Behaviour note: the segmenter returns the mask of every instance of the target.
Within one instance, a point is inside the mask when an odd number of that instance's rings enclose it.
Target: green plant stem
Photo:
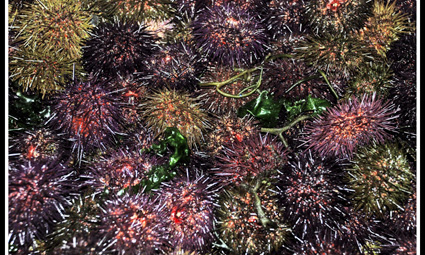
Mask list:
[[[289,92],[298,85],[302,83],[313,79],[321,77],[318,75],[313,75],[315,76],[311,76],[298,81],[292,85],[289,89],[284,92],[287,93]]]
[[[200,86],[216,86],[216,91],[220,94],[226,97],[235,98],[240,98],[249,96],[256,92],[259,87],[260,87],[262,79],[263,67],[261,66],[257,67],[246,70],[245,71],[240,73],[225,81],[221,82],[219,82],[201,83]],[[233,95],[225,92],[220,89],[222,87],[240,78],[246,74],[250,73],[256,70],[261,68],[260,76],[256,84],[250,86],[246,88],[245,88],[236,95]],[[252,87],[252,90],[245,94],[241,94],[247,90],[251,89]]]
[[[327,78],[326,74],[321,70],[318,70],[318,71],[325,80],[331,91],[333,93],[337,100],[339,99],[339,96],[338,95],[332,86]]]
[[[250,190],[255,199],[254,203],[257,213],[258,218],[259,218],[261,223],[264,228],[268,228],[269,226],[273,228],[273,227],[277,227],[277,224],[272,221],[269,219],[267,217],[261,206],[261,201],[257,193],[258,189],[260,186],[260,182],[257,180],[256,184],[254,188]]]
[[[287,142],[286,141],[283,137],[282,133],[288,130],[299,122],[300,122],[307,119],[311,117],[311,115],[301,115],[291,122],[285,126],[281,128],[261,128],[261,132],[265,132],[273,134],[279,136],[283,143],[287,146]]]
[[[257,70],[262,67],[253,67],[255,68],[248,69],[232,77],[227,80],[220,82],[212,82],[202,83],[198,84],[202,87],[211,86],[221,87],[238,79],[244,75],[248,73],[249,73],[253,72]]]
[[[277,58],[292,58],[295,56],[288,54],[280,54],[274,55],[268,54],[265,59],[261,65],[250,69],[245,70],[234,76],[224,81],[218,82],[213,82],[201,83],[199,84],[201,87],[214,86],[216,87],[216,91],[220,94],[226,97],[235,98],[240,98],[249,96],[257,91],[261,84],[264,63]],[[244,75],[249,74],[261,68],[261,71],[259,79],[255,85],[252,85],[246,88],[245,88],[236,95],[233,95],[225,92],[221,90],[221,87],[233,82],[238,79],[242,78]],[[241,94],[244,92],[248,90],[251,89],[253,90],[245,94]],[[241,70],[239,69],[234,69],[237,70]]]

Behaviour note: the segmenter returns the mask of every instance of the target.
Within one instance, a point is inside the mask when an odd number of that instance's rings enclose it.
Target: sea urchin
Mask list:
[[[392,103],[376,97],[375,93],[371,95],[365,94],[361,98],[353,97],[346,101],[339,102],[336,106],[329,108],[325,113],[318,117],[308,125],[306,133],[308,139],[309,147],[323,156],[352,157],[358,146],[368,145],[373,141],[382,142],[391,135],[387,132],[395,129],[395,113],[397,111]]]
[[[212,61],[216,61],[221,64],[229,66],[236,66],[249,65],[260,60],[264,57],[267,47],[268,38],[264,28],[260,22],[255,17],[245,10],[238,6],[227,3],[209,8],[200,14],[194,22],[194,40],[201,53],[206,55]]]

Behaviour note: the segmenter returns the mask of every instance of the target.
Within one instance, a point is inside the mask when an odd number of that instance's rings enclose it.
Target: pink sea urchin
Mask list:
[[[316,118],[307,128],[307,136],[309,147],[315,151],[319,152],[321,156],[351,157],[356,150],[358,146],[366,145],[373,141],[382,142],[391,135],[387,132],[395,130],[395,122],[397,110],[391,102],[378,98],[377,99],[375,94],[370,95],[364,94],[361,98],[353,97],[346,101],[339,102],[335,107],[330,108],[322,115]]]
[[[169,234],[168,236],[173,247],[180,247],[187,250],[193,250],[202,251],[210,247],[213,237],[212,233],[214,217],[213,213],[214,205],[214,200],[213,189],[214,183],[212,183],[210,178],[204,176],[200,176],[196,178],[192,177],[180,177],[168,183],[163,184],[160,191],[161,195],[165,202],[167,214],[166,220],[168,224]]]

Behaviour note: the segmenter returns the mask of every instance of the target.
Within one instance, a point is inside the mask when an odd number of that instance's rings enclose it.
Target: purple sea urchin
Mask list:
[[[350,185],[354,192],[352,199],[356,209],[361,211],[368,215],[375,215],[379,217],[386,215],[392,210],[402,210],[409,196],[413,191],[413,183],[415,176],[412,172],[408,161],[404,153],[397,144],[387,144],[374,145],[360,149],[353,160],[354,164],[348,171],[348,177],[350,181]]]
[[[98,148],[105,150],[107,145],[114,143],[114,136],[122,131],[124,123],[117,100],[114,96],[114,92],[107,89],[105,83],[94,80],[86,82],[75,81],[69,85],[64,92],[57,95],[51,100],[53,115],[49,124],[65,133],[73,143],[72,151],[77,150],[78,159],[81,159],[85,151],[89,151]]]
[[[146,61],[146,68],[149,75],[147,79],[149,85],[156,88],[160,87],[164,87],[180,89],[191,90],[199,83],[199,77],[203,71],[203,64],[200,58],[194,50],[186,43],[181,42],[162,47],[159,52]]]
[[[15,138],[9,142],[9,157],[13,158],[15,157],[21,160],[45,160],[43,159],[54,160],[59,158],[61,152],[60,149],[62,144],[57,134],[46,128],[41,128],[31,131],[26,131],[20,134]]]
[[[270,0],[262,1],[264,0],[200,0],[205,4],[207,8],[211,8],[215,6],[221,6],[229,4],[233,4],[238,6],[244,10],[246,11],[255,12],[262,8],[260,7],[265,7],[266,3]]]
[[[417,240],[416,236],[412,236],[414,237],[403,237],[399,238],[395,241],[390,244],[386,245],[381,249],[382,253],[398,255],[412,255],[417,254]]]
[[[277,60],[270,61],[265,64],[262,85],[263,88],[269,90],[275,99],[284,98],[293,101],[304,99],[309,95],[315,98],[321,98],[329,100],[333,100],[333,95],[324,81],[319,80],[320,77],[310,80],[306,79],[317,75],[314,69],[306,65],[303,61],[295,59],[275,59]],[[289,90],[295,83],[302,81],[302,80],[306,80],[293,88]]]
[[[111,191],[115,194],[121,190],[137,185],[144,179],[148,178],[146,174],[151,171],[153,166],[163,164],[160,159],[156,156],[144,153],[140,153],[138,150],[133,151],[125,149],[120,149],[116,151],[112,151],[106,155],[104,155],[96,162],[89,167],[89,176],[90,180],[88,181],[88,185],[100,191],[107,189]]]
[[[229,184],[238,184],[260,178],[260,176],[270,176],[276,173],[279,168],[285,163],[286,157],[283,145],[275,139],[270,138],[270,136],[262,136],[258,134],[253,134],[253,135],[244,140],[227,143],[224,148],[217,157],[217,167],[213,170],[216,176],[224,185]]]
[[[166,238],[166,227],[164,219],[166,218],[163,203],[155,198],[151,198],[146,194],[140,194],[132,195],[126,194],[120,197],[112,197],[105,201],[105,207],[101,212],[101,222],[99,228],[101,233],[106,239],[104,250],[114,253],[121,254],[154,254],[155,251],[160,251],[167,247]]]
[[[234,254],[274,254],[285,242],[289,235],[289,230],[283,221],[285,220],[284,216],[273,191],[266,186],[262,186],[257,184],[254,188],[250,189],[245,185],[229,190],[225,190],[220,197],[219,206],[217,213],[217,232],[220,239],[224,242],[221,246],[226,248],[227,252]]]
[[[394,104],[400,108],[400,116],[397,120],[400,131],[399,135],[405,140],[414,148],[416,147],[417,105],[417,77],[416,73],[417,69],[416,38],[416,34],[403,36],[393,44],[390,50],[386,54],[388,58],[392,63],[391,67],[394,74],[394,86],[389,91],[388,98],[391,98],[394,102]]]
[[[64,208],[70,204],[69,199],[76,190],[72,180],[73,171],[64,164],[57,162],[59,161],[42,160],[38,161],[27,161],[9,164],[9,178],[8,182],[9,192],[8,196],[9,206],[9,244],[18,247],[22,247],[25,251],[32,246],[35,239],[43,240],[47,234],[51,232],[54,223],[63,219],[63,214]]]
[[[268,4],[264,9],[265,22],[267,31],[270,33],[273,39],[279,39],[282,37],[287,37],[287,38],[301,34],[305,30],[305,26],[303,26],[304,20],[304,11],[306,7],[306,1],[302,0],[294,0],[290,1],[282,0],[271,0]]]
[[[140,78],[136,75],[128,75],[123,77],[118,77],[110,81],[106,81],[110,85],[120,92],[120,97],[119,97],[122,115],[128,124],[127,131],[134,130],[140,130],[141,122],[142,122],[141,117],[139,113],[139,105],[142,104],[144,99],[148,92],[148,89],[145,82]]]
[[[301,241],[295,245],[294,250],[293,255],[323,255],[346,254],[354,254],[358,255],[363,254],[370,254],[365,252],[359,252],[359,247],[347,246],[345,240],[336,239],[332,237],[329,233],[331,231],[325,231],[321,230],[312,237]]]
[[[266,55],[268,39],[265,30],[259,21],[252,15],[238,6],[229,3],[212,7],[207,9],[200,14],[194,22],[193,38],[197,47],[202,54],[207,56],[210,61],[216,61],[220,64],[228,66],[239,66],[250,65],[261,60]]]
[[[168,236],[172,247],[180,247],[185,250],[204,251],[209,249],[213,238],[212,232],[214,217],[213,213],[214,205],[214,197],[212,189],[214,185],[208,177],[202,176],[197,177],[180,177],[162,185],[160,190],[161,196],[165,203],[167,215],[167,219],[169,235]]]
[[[291,223],[294,234],[302,239],[310,238],[319,228],[327,228],[332,229],[339,226],[344,216],[342,210],[345,199],[343,194],[346,190],[346,186],[343,180],[344,176],[341,170],[341,163],[315,156],[310,150],[306,152],[292,157],[286,165],[279,170],[281,177],[278,182],[277,187],[281,196],[281,202],[284,204],[283,217]]]
[[[336,106],[330,108],[323,114],[310,123],[306,129],[306,137],[308,140],[309,148],[317,152],[322,156],[334,156],[342,158],[351,157],[358,147],[370,144],[373,140],[381,143],[391,135],[387,132],[395,129],[395,114],[397,111],[392,103],[376,97],[376,94],[370,95],[365,94],[361,98],[353,97],[348,100],[339,102]]]
[[[163,90],[149,94],[146,101],[143,106],[142,114],[148,127],[152,128],[156,136],[157,136],[164,132],[167,127],[176,127],[188,140],[189,147],[191,147],[200,142],[204,132],[209,125],[208,120],[208,115],[200,108],[195,99],[190,97],[188,93],[180,92],[174,90],[164,89]]]
[[[392,212],[388,220],[393,228],[395,233],[400,234],[400,236],[405,235],[416,235],[417,225],[417,203],[416,192],[414,192],[408,199],[406,204],[402,210]]]
[[[146,32],[146,26],[137,24],[132,21],[125,22],[117,20],[111,23],[102,23],[93,31],[93,35],[86,41],[83,50],[83,63],[88,72],[96,73],[100,76],[104,76],[114,78],[117,76],[125,76],[133,73],[142,71],[144,66],[143,62],[157,50],[157,46],[155,42],[155,38],[148,32]]]

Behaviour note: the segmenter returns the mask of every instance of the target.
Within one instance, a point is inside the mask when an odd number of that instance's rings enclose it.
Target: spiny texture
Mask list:
[[[146,23],[146,22],[154,20],[161,21],[168,19],[172,10],[172,5],[169,5],[171,1],[157,0],[96,0],[94,5],[98,10],[101,14],[101,15],[107,19],[112,20],[117,17],[122,20],[129,21],[142,22]]]
[[[223,185],[234,184],[238,185],[242,183],[252,181],[262,177],[266,177],[272,176],[277,173],[277,170],[282,167],[286,160],[286,156],[283,145],[275,139],[270,138],[270,136],[262,136],[258,134],[253,134],[253,135],[241,141],[237,141],[223,145],[226,147],[217,156],[217,161],[216,168],[213,170],[217,178]]]
[[[362,214],[363,213],[357,211],[351,206],[345,208],[346,216],[343,221],[340,227],[340,231],[332,232],[336,235],[332,236],[332,238],[340,247],[346,250],[351,251],[347,254],[368,254],[374,249],[372,244],[376,241],[376,226],[377,226],[383,223],[377,219],[377,218]]]
[[[89,179],[87,183],[90,187],[95,188],[100,192],[106,189],[114,193],[116,193],[124,189],[130,188],[138,184],[143,180],[148,178],[147,173],[152,170],[153,167],[157,165],[162,165],[165,161],[156,156],[145,153],[141,153],[137,150],[131,150],[123,148],[108,153],[102,156],[89,167],[89,173],[88,175]]]
[[[114,87],[120,95],[118,96],[120,103],[121,113],[123,117],[129,125],[126,130],[128,132],[134,131],[135,132],[140,131],[142,122],[141,117],[139,113],[140,104],[142,104],[145,97],[148,93],[148,88],[145,81],[137,75],[128,75],[124,76],[119,76],[112,80],[106,81],[109,85],[108,86]]]
[[[183,249],[179,248],[177,248],[171,253],[169,254],[172,255],[196,255],[200,254],[194,251],[193,252],[191,251],[187,251]]]
[[[203,133],[209,125],[207,113],[202,110],[197,102],[197,99],[192,98],[186,93],[173,90],[164,89],[153,93],[147,96],[147,100],[143,106],[142,114],[145,118],[145,122],[148,127],[152,128],[156,136],[157,136],[164,132],[167,127],[176,127],[188,140],[189,147],[191,147],[200,142],[203,136]]]
[[[81,160],[85,151],[91,151],[97,148],[104,150],[110,145],[114,143],[114,136],[122,131],[124,123],[117,100],[112,91],[106,87],[105,83],[95,80],[91,80],[86,82],[75,81],[67,86],[66,90],[56,95],[51,101],[53,114],[50,124],[53,127],[62,131],[66,134],[73,143],[72,150],[77,152],[78,159]]]
[[[396,211],[392,213],[388,219],[388,223],[395,233],[402,235],[416,235],[417,226],[417,196],[415,191],[414,193],[410,195],[405,205],[402,210]]]
[[[287,38],[297,36],[305,31],[306,27],[302,24],[307,22],[304,21],[304,11],[306,7],[306,2],[309,1],[299,0],[288,1],[284,0],[271,0],[268,4],[263,10],[265,18],[266,29],[273,39],[280,39],[282,36]]]
[[[337,73],[346,77],[350,77],[360,66],[365,66],[374,60],[374,54],[367,47],[364,43],[359,40],[352,37],[342,36],[339,34],[332,34],[334,35],[318,36],[309,36],[295,48],[295,53],[297,57],[309,65],[313,66],[316,69],[321,70],[327,73]]]
[[[237,142],[242,142],[245,140],[249,139],[250,136],[259,132],[259,128],[254,125],[257,124],[254,119],[249,117],[239,118],[232,114],[228,114],[220,117],[214,122],[212,130],[208,135],[206,145],[208,150],[210,154],[214,156],[225,148],[222,146],[226,143],[231,144]]]
[[[317,233],[311,238],[303,240],[295,244],[295,247],[293,248],[294,252],[289,254],[298,255],[317,255],[350,254],[370,254],[363,251],[359,253],[359,247],[347,246],[345,242],[334,238],[329,234],[329,231],[324,231],[322,230]]]
[[[161,47],[160,51],[149,59],[146,63],[146,68],[148,73],[147,80],[150,86],[157,88],[160,87],[165,87],[189,90],[187,91],[193,90],[195,86],[199,83],[199,78],[203,71],[203,64],[201,59],[192,48],[191,46],[183,42],[171,44]]]
[[[68,255],[77,254],[96,254],[101,252],[102,245],[104,241],[99,235],[97,227],[100,223],[100,215],[101,205],[99,199],[99,194],[95,193],[87,193],[72,199],[71,204],[72,204],[64,213],[64,219],[56,224],[54,231],[47,236],[47,240],[43,246],[42,250],[49,254],[63,254]]]
[[[117,20],[109,23],[107,22],[102,23],[94,29],[93,34],[85,43],[83,57],[83,62],[85,69],[89,72],[96,73],[99,77],[104,76],[114,78],[119,75],[124,76],[137,72],[141,72],[144,66],[143,62],[157,50],[155,39],[150,33],[146,31],[146,26],[137,24],[133,21],[125,22]]]
[[[399,39],[399,36],[403,33],[409,32],[413,30],[413,24],[409,22],[408,15],[399,11],[396,5],[396,1],[392,2],[388,1],[375,0],[374,3],[372,16],[368,18],[363,28],[357,32],[359,40],[364,40],[368,46],[375,50],[379,55],[386,56],[386,52],[390,49],[391,44]]]
[[[361,95],[367,93],[371,94],[375,93],[378,95],[387,95],[388,91],[393,85],[392,77],[392,73],[389,65],[383,63],[377,62],[379,63],[374,63],[370,66],[361,67],[357,72],[357,74],[353,76],[350,82],[348,90],[350,94]]]
[[[225,190],[220,197],[219,206],[217,213],[217,232],[219,237],[232,254],[274,254],[286,241],[289,235],[289,230],[284,222],[285,218],[273,191],[269,190],[267,186],[258,187],[251,189],[246,185],[229,190]]]
[[[282,58],[266,62],[261,88],[269,90],[275,99],[284,98],[293,101],[304,99],[309,95],[315,98],[321,98],[330,100],[334,97],[325,82],[321,81],[314,68],[307,66],[305,62],[301,60],[291,59],[282,59]],[[314,76],[318,77],[314,79],[306,79]],[[294,87],[291,87],[298,82],[302,82]]]
[[[214,87],[203,87],[195,92],[200,95],[200,99],[205,108],[211,112],[218,115],[228,114],[229,112],[236,113],[239,108],[255,98],[255,94],[246,97],[238,98],[233,98],[224,96],[217,92]],[[203,77],[201,82],[222,82],[228,80],[239,73],[232,68],[226,67],[210,66]],[[250,75],[250,78],[242,77],[231,82],[220,88],[220,90],[227,94],[238,95],[242,90],[251,85],[259,79],[259,71]]]
[[[417,238],[415,237],[402,237],[394,241],[390,244],[385,246],[381,249],[382,253],[393,254],[399,255],[408,254],[408,255],[413,254],[417,254],[418,250],[417,249]]]
[[[399,8],[403,13],[407,13],[409,15],[409,19],[412,20],[416,20],[417,6],[417,1],[413,0],[395,0],[398,9]]]
[[[158,140],[154,138],[154,134],[152,133],[150,129],[149,129],[143,125],[139,125],[137,129],[132,130],[123,138],[122,145],[125,146],[131,150],[146,150],[151,148],[153,144],[158,142]]]
[[[262,7],[266,7],[265,6],[268,1],[268,0],[265,1],[261,0],[200,0],[202,1],[199,1],[204,3],[206,8],[210,8],[216,6],[220,6],[228,4],[233,4],[238,6],[244,10],[248,11],[254,14],[254,13],[259,11]]]
[[[210,249],[213,238],[212,234],[214,217],[213,213],[214,205],[214,194],[213,189],[214,185],[208,177],[202,175],[195,177],[191,176],[185,177],[180,177],[167,183],[163,184],[160,190],[161,197],[164,201],[166,209],[166,216],[165,220],[168,226],[168,237],[169,241],[173,247],[180,247],[185,250],[199,251],[200,252]]]
[[[358,147],[370,144],[373,141],[381,143],[390,137],[389,131],[395,130],[395,120],[397,111],[392,103],[383,99],[377,98],[375,94],[371,95],[364,94],[361,98],[353,97],[345,101],[341,101],[334,107],[328,108],[326,112],[318,117],[310,123],[306,129],[306,134],[307,142],[312,150],[316,151],[322,156],[334,156],[342,158],[351,157]]]
[[[361,211],[368,215],[375,215],[381,217],[388,214],[392,210],[402,210],[409,196],[413,191],[413,184],[415,177],[410,168],[409,163],[404,152],[395,144],[387,144],[379,145],[374,144],[371,146],[363,148],[358,152],[353,160],[354,164],[348,173],[351,188],[355,191],[352,197],[356,209]]]
[[[174,33],[178,33],[175,25],[170,19],[162,21],[163,20],[152,20],[148,21],[145,23],[146,27],[146,31],[147,31],[152,34],[155,38],[157,43],[162,44],[171,42],[174,38],[173,37]]]
[[[17,158],[15,159],[24,160],[26,159],[31,160],[41,160],[45,159],[52,160],[58,159],[58,158],[63,151],[63,145],[57,134],[46,128],[39,128],[41,129],[30,130],[20,133],[15,137],[9,141],[9,155],[10,159]]]
[[[253,16],[239,6],[227,3],[222,5],[212,7],[207,9],[198,16],[193,25],[194,29],[193,34],[195,43],[201,53],[207,56],[210,61],[215,61],[222,65],[231,66],[239,66],[250,65],[261,60],[266,55],[268,39],[264,28],[260,22]]]
[[[151,254],[162,251],[166,246],[166,219],[164,207],[162,201],[158,201],[157,198],[151,198],[146,194],[140,194],[130,195],[128,193],[120,197],[112,197],[106,200],[104,207],[100,214],[101,222],[99,227],[100,233],[105,239],[104,250],[114,254]]]
[[[416,53],[417,45],[417,36],[415,32],[410,34],[404,34],[400,35],[400,39],[396,41],[392,44],[391,48],[386,54],[387,58],[391,64],[391,68],[396,76],[401,82],[405,82],[415,84],[416,82],[416,74],[417,66],[416,68],[417,51]]]
[[[22,11],[20,22],[20,39],[24,41],[24,46],[32,50],[37,50],[51,56],[51,51],[63,58],[73,61],[78,60],[81,56],[81,44],[83,40],[89,37],[89,32],[92,26],[90,22],[90,14],[82,9],[82,5],[80,1],[66,0],[42,0],[35,1]]]
[[[343,179],[342,164],[340,162],[319,157],[309,151],[293,156],[289,159],[288,163],[279,170],[281,176],[277,185],[283,206],[283,217],[291,223],[293,234],[302,239],[306,239],[310,238],[321,228],[326,228],[333,229],[340,226],[342,219],[346,216],[343,212],[343,204],[347,199],[343,196],[347,189]]]
[[[400,127],[400,131],[398,135],[408,142],[412,148],[416,148],[417,105],[417,80],[416,76],[417,67],[416,60],[417,56],[416,51],[416,35],[406,35],[394,43],[391,50],[387,52],[387,57],[392,63],[391,68],[393,71],[394,86],[389,90],[388,97],[392,99],[395,105],[400,108],[399,118],[397,118],[398,127]]]
[[[66,79],[72,77],[74,70],[77,72],[82,68],[77,63],[75,64],[68,60],[54,53],[46,54],[38,49],[34,51],[27,48],[18,51],[11,57],[9,69],[10,79],[17,82],[25,92],[29,90],[35,91],[41,93],[43,97],[51,94],[63,88],[63,84],[68,80]]]
[[[32,246],[35,239],[43,240],[47,234],[51,232],[54,223],[63,219],[64,208],[69,205],[69,199],[75,190],[75,185],[73,179],[73,171],[64,164],[54,160],[39,160],[35,161],[26,161],[9,164],[8,186],[9,188],[8,198],[9,206],[9,216],[8,220],[9,228],[9,245],[16,247],[20,247],[27,251]]]
[[[179,26],[180,26],[189,22],[189,23],[194,20],[194,19],[199,13],[202,10],[207,6],[210,0],[173,0],[174,7],[173,10],[173,22]]]
[[[372,1],[366,0],[310,0],[312,1],[307,1],[305,11],[308,21],[313,31],[318,34],[331,33],[341,33],[346,34],[362,26],[369,15],[371,11],[371,7]]]

